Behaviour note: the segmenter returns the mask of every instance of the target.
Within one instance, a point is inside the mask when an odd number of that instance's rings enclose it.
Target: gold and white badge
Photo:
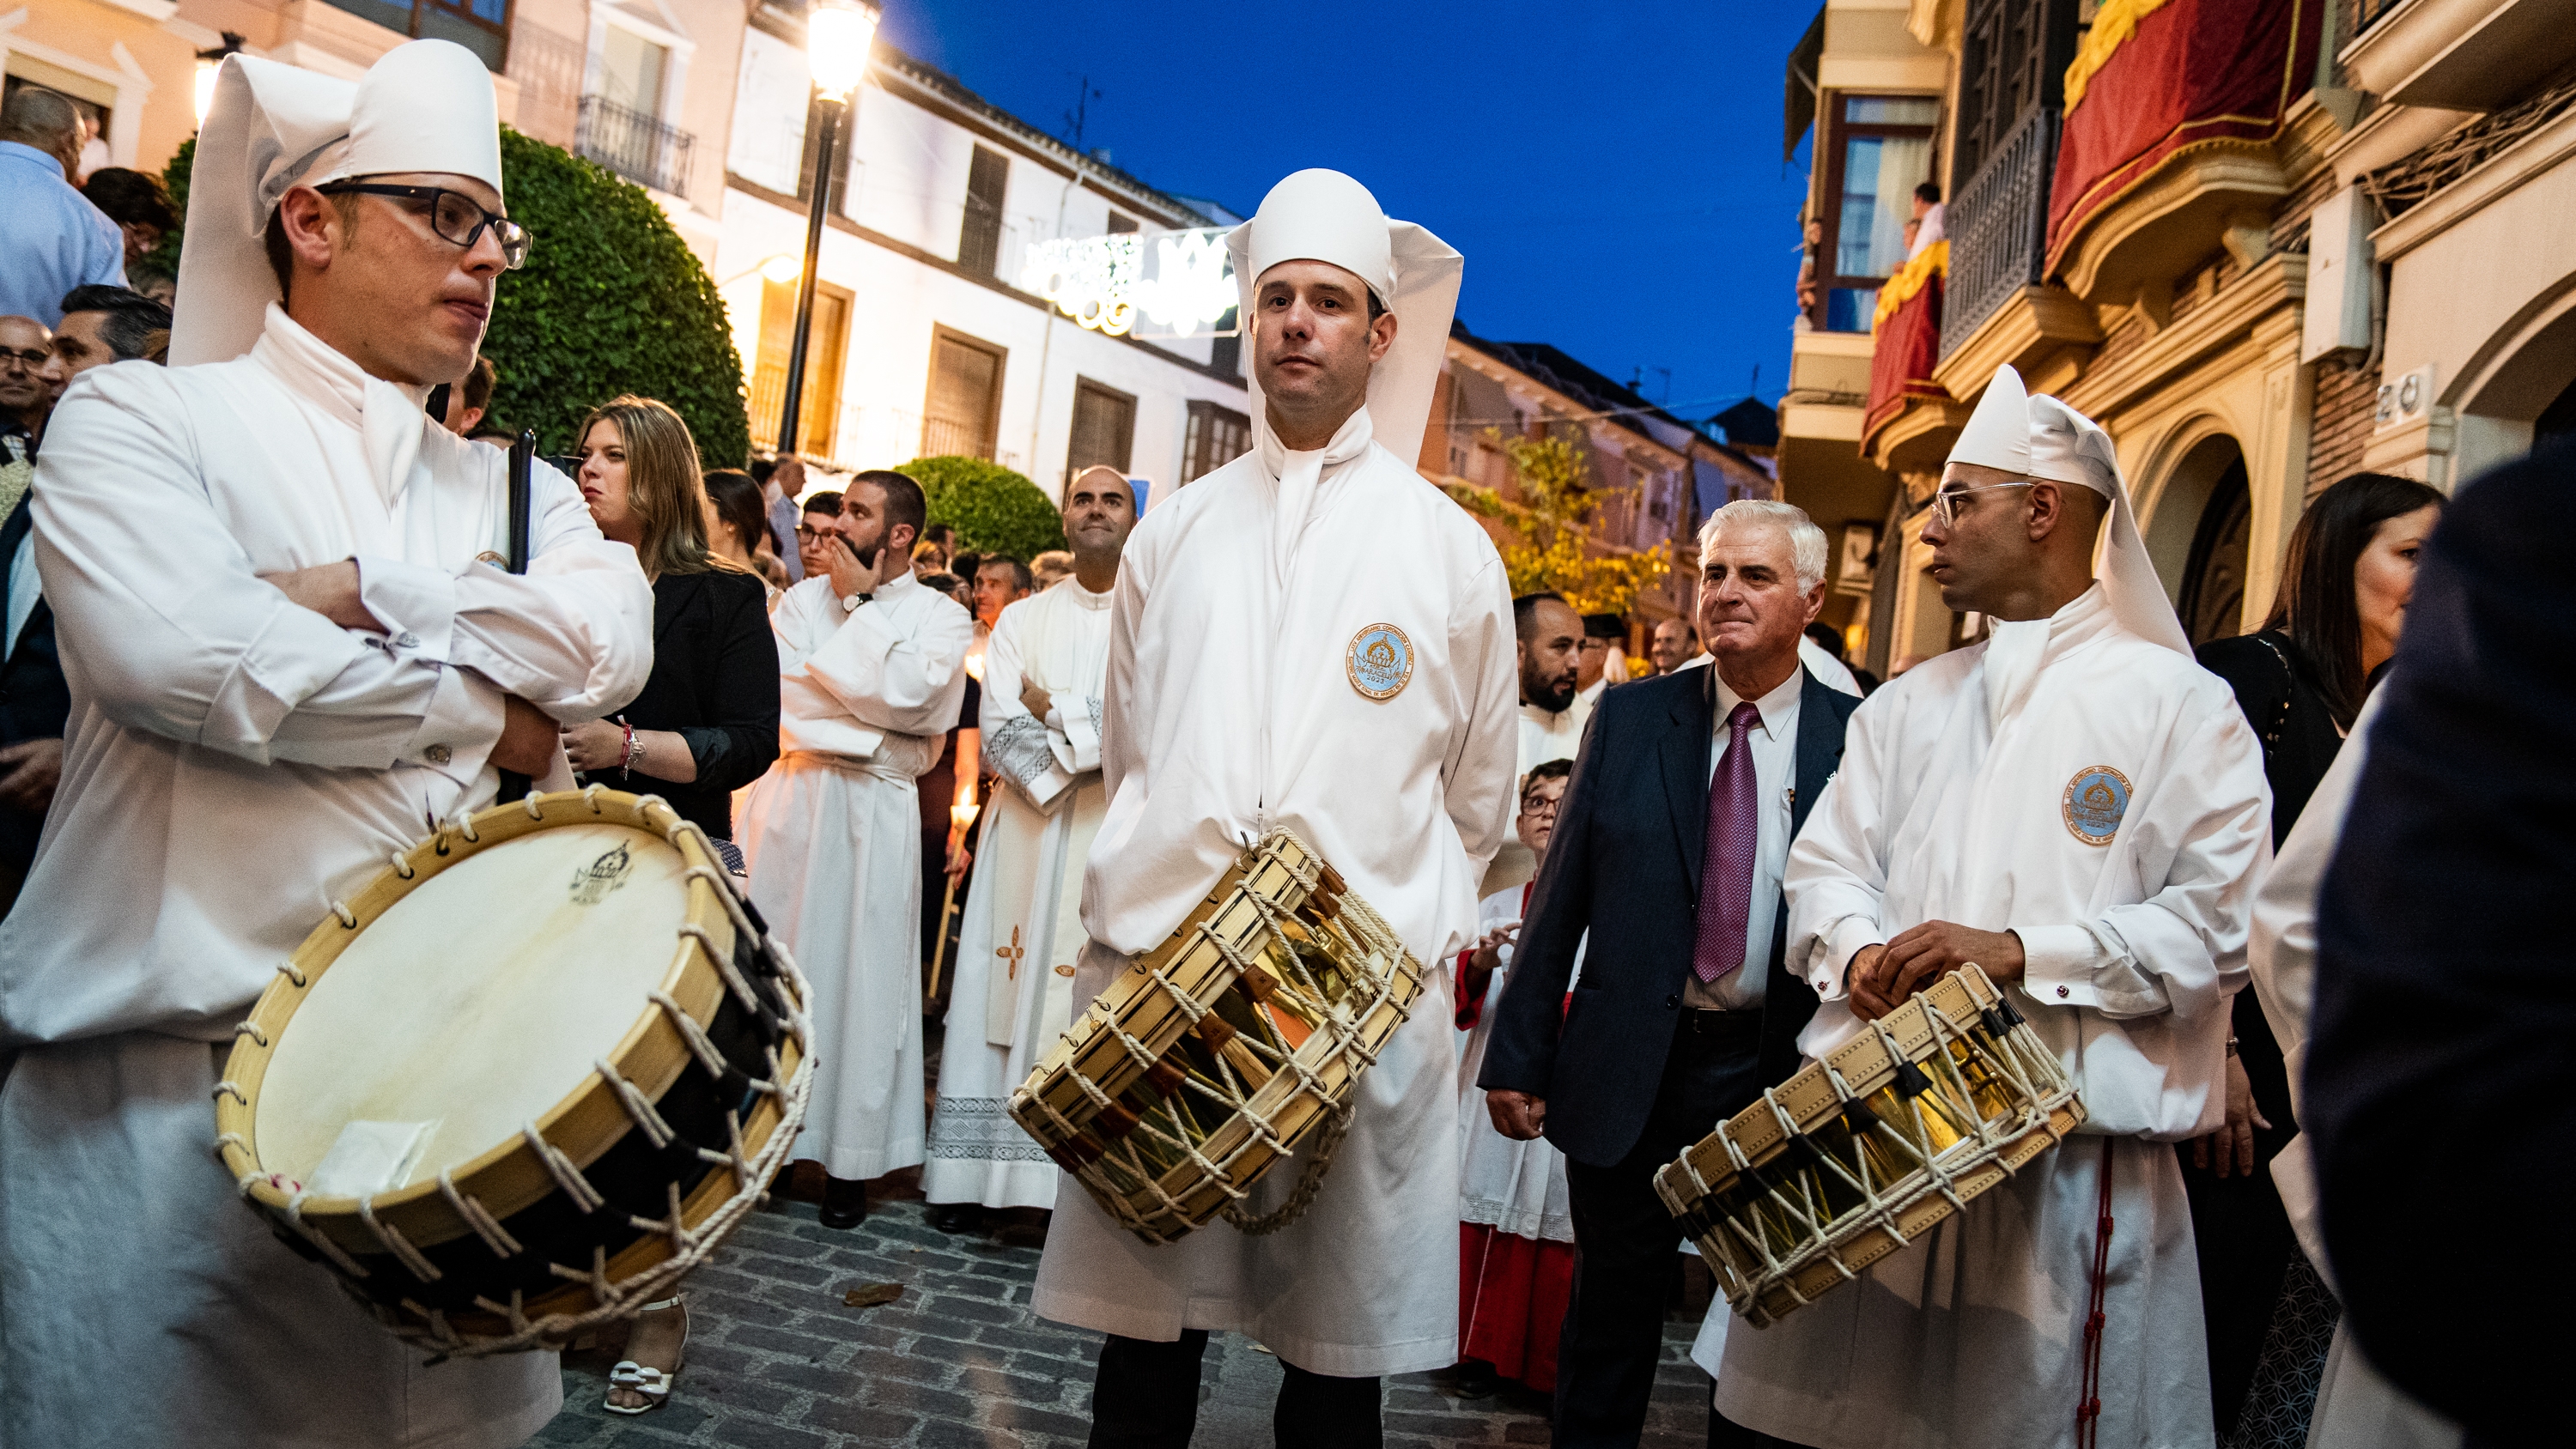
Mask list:
[[[1414,650],[1406,633],[1392,623],[1373,623],[1361,629],[1347,646],[1346,667],[1351,686],[1365,697],[1380,701],[1391,699],[1408,685],[1414,666]]]

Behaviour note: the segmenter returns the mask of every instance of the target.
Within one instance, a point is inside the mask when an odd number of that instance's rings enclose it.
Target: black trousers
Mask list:
[[[1210,1337],[1206,1330],[1185,1330],[1175,1342],[1148,1341],[1112,1335],[1105,1340],[1096,1369],[1090,1449],[1187,1449],[1194,1430],[1203,1357]],[[1273,1409],[1274,1437],[1279,1449],[1381,1449],[1380,1379],[1324,1376],[1303,1370],[1283,1359],[1284,1380]]]
[[[1633,1449],[1640,1441],[1662,1343],[1662,1325],[1683,1234],[1651,1184],[1654,1173],[1759,1094],[1759,1010],[1739,1012],[1682,1012],[1645,1126],[1627,1157],[1608,1167],[1566,1163],[1578,1254],[1572,1294],[1560,1344],[1553,1444],[1560,1449]]]

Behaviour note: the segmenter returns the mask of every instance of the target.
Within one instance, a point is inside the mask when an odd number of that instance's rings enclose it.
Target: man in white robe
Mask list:
[[[1583,621],[1559,594],[1543,592],[1520,596],[1513,601],[1520,702],[1516,778],[1524,778],[1535,765],[1554,759],[1572,759],[1578,754],[1591,706],[1579,697]]]
[[[2107,436],[2052,397],[2028,398],[2009,367],[1999,369],[1953,452],[1926,536],[1946,605],[1996,619],[1990,640],[1929,660],[1855,713],[1841,767],[1790,856],[1790,959],[1824,999],[1799,1044],[1811,1058],[1830,1051],[1938,973],[1976,961],[2060,1056],[2089,1114],[2083,1131],[1903,1250],[1770,1328],[1728,1332],[1714,1406],[1735,1425],[1816,1449],[2075,1445],[2088,1418],[2104,1446],[2206,1446],[2213,1438],[2195,1254],[2173,1143],[2221,1123],[2228,998],[2242,986],[2252,883],[2268,854],[2268,796],[2257,743],[2225,683],[2198,668],[2144,551]],[[2098,1338],[2086,1330],[2095,1293],[2103,1313]],[[2093,541],[2107,512],[2098,579]]]
[[[1446,962],[1476,935],[1478,886],[1509,825],[1514,781],[1514,665],[1507,582],[1483,530],[1412,468],[1449,329],[1461,260],[1421,227],[1387,220],[1367,191],[1345,175],[1313,169],[1284,179],[1230,243],[1254,346],[1255,448],[1162,504],[1131,538],[1115,589],[1103,767],[1110,804],[1088,867],[1074,1010],[1174,930],[1247,846],[1282,825],[1312,845],[1390,924],[1431,975],[1410,1016],[1356,1087],[1352,1124],[1306,1213],[1274,1234],[1251,1237],[1220,1221],[1158,1247],[1125,1232],[1077,1185],[1062,1190],[1032,1302],[1041,1317],[1107,1332],[1094,1395],[1094,1444],[1182,1444],[1189,1436],[1207,1331],[1251,1333],[1289,1367],[1276,1417],[1283,1444],[1374,1442],[1380,1375],[1449,1366],[1458,1329],[1456,1060]],[[1256,1214],[1280,1208],[1306,1166],[1303,1154],[1273,1169],[1245,1206]]]
[[[172,363],[93,369],[74,382],[53,420],[36,495],[37,554],[73,696],[62,787],[21,901],[0,931],[0,1045],[25,1046],[0,1100],[0,1435],[31,1449],[181,1445],[250,1449],[518,1445],[561,1405],[553,1353],[427,1365],[247,1210],[212,1153],[211,1090],[239,1022],[315,922],[439,822],[494,802],[499,768],[568,780],[552,738],[557,723],[597,719],[637,694],[650,671],[652,599],[630,548],[602,540],[568,479],[536,467],[529,572],[515,577],[483,560],[506,542],[505,455],[448,434],[422,412],[429,386],[467,371],[517,232],[504,224],[493,84],[481,61],[448,41],[418,41],[389,51],[358,85],[239,55],[225,61],[198,147]],[[444,189],[447,201],[345,190],[342,185]],[[285,289],[261,239],[274,228],[286,246]]]
[[[818,1068],[797,1156],[821,1161],[828,1176],[821,1219],[829,1227],[853,1228],[866,1217],[865,1181],[924,1161],[924,1070],[918,915],[922,897],[917,777],[936,763],[961,707],[973,621],[961,604],[915,580],[909,552],[927,513],[919,484],[901,474],[871,470],[851,479],[832,533],[819,539],[805,579],[780,595],[772,614],[781,668],[781,751],[777,764],[743,796],[738,833],[754,900],[811,981]]]
[[[1117,469],[1095,465],[1075,477],[1063,515],[1076,566],[1072,577],[1001,610],[986,651],[980,725],[984,756],[1001,783],[989,800],[965,913],[922,1185],[934,1226],[953,1233],[975,1226],[983,1208],[1053,1208],[1059,1174],[1053,1162],[1007,1113],[1009,1096],[1069,1025],[1074,971],[1084,940],[1079,908],[1085,863],[1106,807],[1099,761],[1113,593],[1120,554],[1136,521],[1131,487]]]

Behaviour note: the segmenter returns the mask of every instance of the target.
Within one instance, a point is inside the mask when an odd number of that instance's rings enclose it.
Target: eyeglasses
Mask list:
[[[524,227],[500,214],[488,210],[463,193],[435,187],[353,182],[343,182],[316,188],[323,195],[373,195],[414,202],[425,207],[433,230],[443,239],[470,250],[488,227],[502,251],[506,269],[518,269],[525,264],[533,239]]]
[[[1936,492],[1932,506],[1935,517],[1945,529],[1955,526],[1958,502],[1968,494],[2006,488],[2027,488],[2033,486],[2028,480],[2019,482],[1952,488],[1946,487]]]
[[[0,347],[0,359],[11,359],[31,367],[42,367],[53,355],[45,350],[24,350]]]
[[[1563,797],[1556,798],[1535,798],[1524,800],[1521,808],[1524,815],[1545,818],[1558,816]]]

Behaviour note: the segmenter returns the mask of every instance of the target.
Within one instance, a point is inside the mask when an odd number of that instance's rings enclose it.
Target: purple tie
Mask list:
[[[1757,842],[1757,784],[1748,741],[1749,731],[1761,722],[1759,712],[1752,702],[1739,702],[1727,717],[1730,738],[1713,774],[1708,799],[1703,870],[1699,898],[1693,968],[1700,982],[1710,983],[1743,965]]]

